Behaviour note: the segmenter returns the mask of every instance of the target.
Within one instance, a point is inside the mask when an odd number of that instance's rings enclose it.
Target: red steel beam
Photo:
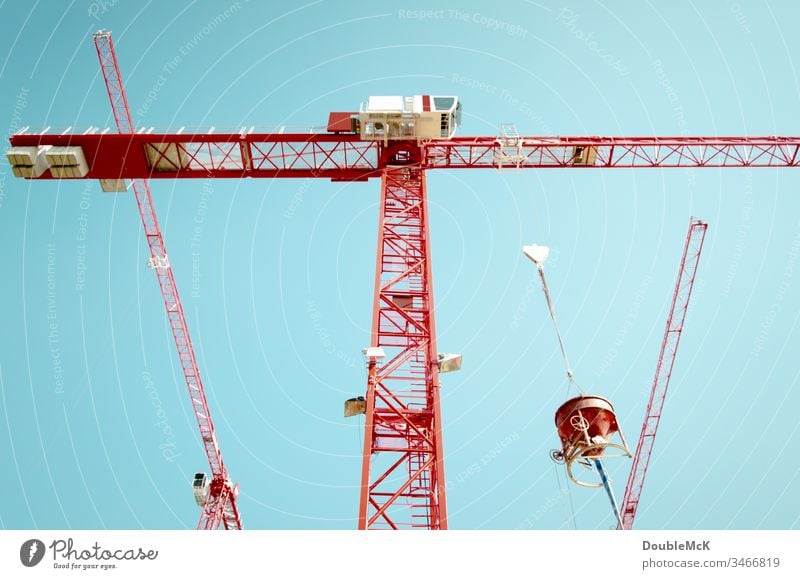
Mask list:
[[[443,141],[431,141],[426,144],[426,168],[483,168],[517,166],[521,168],[587,168],[732,167],[793,167],[799,164],[800,137],[742,137],[598,137],[567,136],[563,137],[520,137],[519,146],[510,152],[518,154],[518,160],[503,159],[502,154],[509,151],[498,140],[490,137],[464,137]]]

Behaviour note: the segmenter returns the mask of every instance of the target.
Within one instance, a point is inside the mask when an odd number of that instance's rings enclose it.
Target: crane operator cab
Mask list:
[[[344,113],[332,112],[329,117],[328,132],[346,132],[359,134],[361,139],[374,141],[447,139],[453,136],[457,127],[461,125],[461,105],[457,96],[443,96],[418,95],[409,97],[395,96],[370,96],[366,103],[362,103],[358,113]]]
[[[193,495],[198,506],[202,507],[204,506],[209,493],[210,481],[205,473],[199,472],[194,475],[192,486]]]

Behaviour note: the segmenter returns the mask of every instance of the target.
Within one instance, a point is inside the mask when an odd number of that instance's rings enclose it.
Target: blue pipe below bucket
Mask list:
[[[614,495],[607,476],[600,460],[595,458],[594,462],[610,501],[619,529],[624,529],[620,512]]]

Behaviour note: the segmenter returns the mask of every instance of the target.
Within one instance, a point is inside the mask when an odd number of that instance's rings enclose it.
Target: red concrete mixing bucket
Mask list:
[[[615,433],[619,430],[613,406],[607,399],[597,396],[581,396],[568,400],[557,409],[555,416],[555,421],[560,439],[565,452],[576,447],[587,446],[601,445],[588,451],[582,455],[588,457],[599,457],[603,455],[604,449],[602,445],[603,441],[608,442]]]

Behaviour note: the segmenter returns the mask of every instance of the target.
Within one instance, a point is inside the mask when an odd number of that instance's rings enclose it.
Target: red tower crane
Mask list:
[[[202,511],[197,529],[241,529],[242,525],[237,505],[238,485],[231,482],[224,464],[190,336],[188,326],[158,221],[147,180],[142,178],[132,180],[131,186],[135,196],[151,257],[149,263],[156,274],[183,373],[211,472],[211,480],[207,482],[203,474],[196,476],[193,483],[196,497],[202,504]],[[94,41],[118,132],[122,134],[134,134],[134,127],[110,32],[101,31],[94,34]]]
[[[371,345],[365,352],[368,363],[365,437],[358,528],[447,528],[438,374],[446,368],[436,348],[425,176],[427,169],[575,168],[797,167],[800,163],[800,137],[566,137],[520,136],[512,126],[503,126],[499,136],[454,137],[461,119],[458,98],[423,95],[411,97],[373,97],[355,113],[331,113],[327,128],[291,133],[281,128],[263,130],[247,126],[228,132],[175,130],[167,132],[144,126],[134,133],[109,33],[95,37],[119,131],[118,135],[93,127],[83,132],[56,133],[25,128],[10,138],[9,160],[15,176],[33,179],[100,179],[104,190],[125,190],[125,180],[132,180],[155,266],[169,265],[145,179],[206,178],[325,178],[338,181],[382,180]],[[170,267],[155,267],[214,478],[200,527],[208,527],[221,520],[227,529],[240,527],[235,499],[237,487],[231,483],[223,465]]]
[[[631,529],[639,503],[673,369],[692,291],[707,228],[707,224],[698,219],[691,218],[670,308],[645,416],[622,503],[622,529]]]

